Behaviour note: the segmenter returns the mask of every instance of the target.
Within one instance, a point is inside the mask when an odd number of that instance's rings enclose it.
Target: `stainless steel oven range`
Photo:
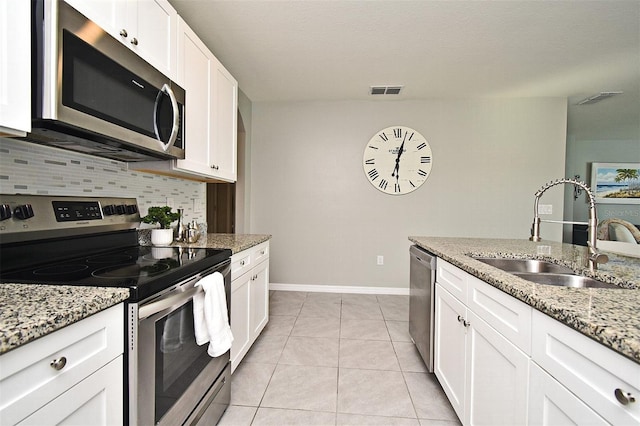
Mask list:
[[[23,195],[0,195],[0,282],[130,288],[130,298],[127,303],[125,355],[127,359],[124,375],[127,413],[123,413],[123,423],[134,425],[216,424],[230,402],[230,371],[229,352],[212,359],[207,353],[207,345],[197,346],[194,335],[193,297],[202,289],[195,285],[201,278],[214,273],[222,274],[228,308],[230,300],[230,250],[196,248],[139,246],[136,228],[141,221],[135,198],[100,198]]]

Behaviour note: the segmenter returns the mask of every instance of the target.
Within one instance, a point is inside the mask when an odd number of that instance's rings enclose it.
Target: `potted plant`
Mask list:
[[[160,228],[152,229],[151,234],[151,240],[153,245],[169,245],[173,239],[173,229],[169,228],[171,223],[179,219],[180,214],[171,212],[171,207],[165,206],[154,206],[148,208],[148,214],[141,219],[142,222],[150,224],[159,224]]]

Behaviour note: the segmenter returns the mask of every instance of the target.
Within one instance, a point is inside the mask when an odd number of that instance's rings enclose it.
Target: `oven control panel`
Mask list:
[[[98,220],[102,219],[102,214],[99,202],[95,201],[76,202],[70,201],[52,201],[53,208],[55,217],[58,222],[65,222],[81,220]]]
[[[7,194],[0,194],[0,244],[66,236],[80,235],[138,228],[140,222],[136,198],[89,197]]]

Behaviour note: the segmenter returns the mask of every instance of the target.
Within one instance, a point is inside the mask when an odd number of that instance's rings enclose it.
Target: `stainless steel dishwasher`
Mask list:
[[[414,244],[410,249],[410,295],[409,318],[409,333],[419,352],[429,372],[433,373],[434,363],[434,319],[435,305],[434,294],[436,275],[436,257]]]

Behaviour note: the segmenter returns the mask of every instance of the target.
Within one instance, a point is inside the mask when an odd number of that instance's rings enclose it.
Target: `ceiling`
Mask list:
[[[368,94],[371,85],[403,85],[402,94],[382,97],[390,100],[495,97],[563,97],[569,100],[569,124],[607,129],[605,134],[634,132],[640,139],[640,1],[590,0],[557,1],[545,0],[521,1],[339,0],[255,1],[233,0],[169,0],[172,4],[237,80],[242,91],[253,101],[358,100],[381,99]],[[575,102],[601,91],[625,91],[620,95],[589,106],[574,107]]]

